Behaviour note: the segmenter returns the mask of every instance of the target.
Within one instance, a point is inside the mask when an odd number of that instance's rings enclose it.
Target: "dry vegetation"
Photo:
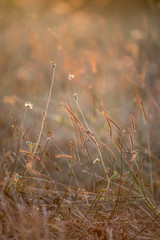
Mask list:
[[[0,106],[1,110],[0,121],[0,240],[19,240],[76,239],[131,240],[135,239],[148,240],[160,240],[160,151],[159,147],[160,119],[160,89],[158,84],[160,80],[160,54],[159,21],[160,1],[108,1],[102,0],[96,1],[72,0],[64,1],[0,0],[0,45],[1,49],[0,62],[1,67],[0,78]]]

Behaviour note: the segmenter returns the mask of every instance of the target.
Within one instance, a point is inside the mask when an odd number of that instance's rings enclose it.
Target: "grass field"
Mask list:
[[[0,240],[23,240],[76,239],[131,240],[135,239],[148,240],[156,240],[160,239],[160,89],[160,31],[159,27],[160,19],[160,1],[153,1],[95,0],[41,1],[0,0],[0,46],[1,50],[0,61],[0,107],[1,111],[0,118]]]

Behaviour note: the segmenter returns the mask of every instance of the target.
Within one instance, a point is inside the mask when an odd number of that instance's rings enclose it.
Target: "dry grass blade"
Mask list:
[[[104,106],[102,102],[101,105],[103,111],[103,115],[105,118],[107,122],[109,128],[110,136],[111,140],[112,138],[112,134],[113,136],[112,131],[111,125],[109,119],[109,118],[106,113],[105,107]]]
[[[116,161],[117,159],[117,158],[113,151],[108,147],[105,143],[101,142],[103,145],[103,147],[104,145],[106,149],[107,148]]]
[[[132,115],[130,115],[130,119],[132,128],[132,130],[135,134],[136,130],[135,127],[135,123],[134,116]]]
[[[142,110],[143,115],[145,124],[147,124],[147,119],[144,107],[143,103],[141,98],[139,98],[139,103]]]

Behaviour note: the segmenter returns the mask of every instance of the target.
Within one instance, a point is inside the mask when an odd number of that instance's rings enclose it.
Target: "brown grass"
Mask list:
[[[159,207],[160,187],[159,119],[159,97],[158,93],[159,65],[157,53],[159,52],[159,4],[155,1],[134,1],[131,5],[121,0],[117,1],[56,1],[52,2],[42,0],[37,3],[31,0],[26,4],[18,0],[14,0],[7,4],[4,0],[0,3],[1,33],[1,44],[2,53],[0,57],[1,69],[0,75],[1,79],[0,154],[0,240],[21,240],[76,239],[131,240],[136,239],[147,240],[160,240],[160,214]],[[56,64],[51,69],[48,64],[53,58]],[[132,14],[136,10],[136,15]]]

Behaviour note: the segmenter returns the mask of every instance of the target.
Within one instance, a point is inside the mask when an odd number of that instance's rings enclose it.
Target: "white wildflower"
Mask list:
[[[93,164],[97,164],[95,163],[102,161],[97,157],[93,162]]]
[[[69,74],[68,79],[69,80],[73,80],[75,76],[73,75],[75,74]]]
[[[25,102],[25,107],[31,109],[33,109],[34,106],[33,105],[31,102]]]

